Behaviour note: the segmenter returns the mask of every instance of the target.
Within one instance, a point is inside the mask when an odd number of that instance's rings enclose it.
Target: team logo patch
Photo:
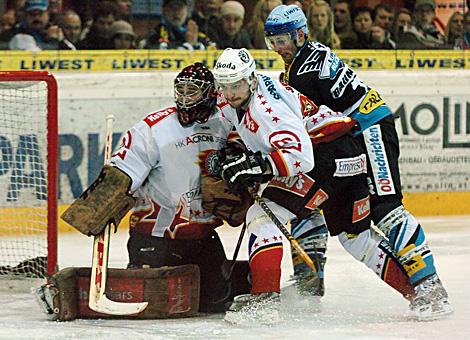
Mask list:
[[[238,53],[238,55],[241,61],[245,63],[247,63],[251,60],[250,59],[246,51],[242,50],[241,49]]]
[[[220,152],[216,150],[206,150],[199,153],[199,164],[201,171],[203,175],[218,176],[220,171]]]
[[[304,117],[307,117],[315,113],[318,108],[313,102],[304,95],[299,93],[299,100],[301,105],[301,109]]]
[[[362,101],[359,108],[359,112],[363,114],[368,114],[385,103],[384,101],[378,92],[372,89],[371,89]]]
[[[350,158],[339,159],[335,159],[336,166],[336,170],[333,176],[336,177],[345,177],[358,175],[362,173],[367,173],[366,158],[366,154],[362,154],[356,157]]]
[[[302,151],[302,146],[299,137],[295,133],[285,130],[281,130],[283,131],[279,131],[272,133],[269,137],[269,143],[277,149],[292,149],[296,150],[300,152]]]
[[[298,174],[300,175],[286,177],[274,176],[269,183],[267,187],[274,187],[286,191],[290,192],[299,196],[304,197],[313,185],[316,182],[311,178],[304,174]]]
[[[317,208],[329,198],[328,194],[324,191],[322,189],[318,189],[312,197],[307,203],[305,206],[307,208],[312,210]]]
[[[362,220],[367,217],[370,213],[370,204],[369,195],[365,198],[354,202],[353,210],[352,223],[355,223]]]

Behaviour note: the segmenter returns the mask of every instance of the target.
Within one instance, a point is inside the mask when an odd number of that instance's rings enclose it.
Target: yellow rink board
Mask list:
[[[415,216],[433,216],[456,215],[470,215],[470,206],[468,203],[470,200],[470,192],[430,192],[428,193],[404,193],[404,203],[407,209],[412,212]],[[13,236],[15,233],[10,226],[15,226],[16,232],[20,229],[26,229],[27,225],[25,221],[33,216],[38,216],[38,210],[43,210],[36,208],[0,208],[0,221],[8,221],[8,227],[3,222],[4,227],[0,227],[0,236]],[[59,232],[78,232],[59,218],[58,225]],[[128,228],[128,215],[122,221],[119,228]],[[58,208],[58,214],[60,215],[69,205],[60,205]],[[27,234],[35,234],[34,229],[27,231]],[[41,215],[45,211],[40,211]],[[30,222],[29,226],[34,225]]]
[[[407,209],[412,212],[416,216],[431,216],[454,215],[466,215],[470,214],[470,204],[467,203],[470,201],[470,192],[457,192],[453,193],[447,192],[432,192],[428,193],[404,193],[404,203]],[[59,231],[62,232],[75,230],[63,221],[59,219]],[[126,215],[119,227],[120,228],[128,228],[128,218]],[[59,215],[65,210],[67,206],[59,206]]]

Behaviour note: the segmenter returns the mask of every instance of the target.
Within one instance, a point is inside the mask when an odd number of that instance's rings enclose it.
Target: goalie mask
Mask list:
[[[178,112],[178,119],[183,126],[191,125],[195,122],[202,123],[206,122],[214,110],[216,103],[217,97],[214,85],[214,78],[210,70],[201,63],[195,63],[184,68],[177,76],[174,83],[174,93],[176,105]]]

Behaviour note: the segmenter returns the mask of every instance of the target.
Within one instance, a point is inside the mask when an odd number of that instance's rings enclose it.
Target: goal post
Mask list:
[[[38,278],[57,272],[57,209],[58,187],[58,108],[57,83],[52,73],[39,71],[0,71],[0,277],[27,277]]]

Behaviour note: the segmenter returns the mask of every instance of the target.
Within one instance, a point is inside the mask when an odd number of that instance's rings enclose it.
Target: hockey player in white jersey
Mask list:
[[[225,117],[231,121],[249,151],[226,160],[222,164],[221,176],[232,188],[256,187],[257,183],[268,183],[261,195],[275,215],[283,224],[294,218],[304,219],[318,208],[323,209],[330,233],[335,236],[342,232],[359,233],[370,228],[368,187],[365,174],[366,170],[365,155],[360,151],[360,147],[347,132],[354,123],[350,118],[342,117],[325,107],[318,108],[301,94],[273,79],[255,72],[255,61],[246,49],[226,49],[219,58],[213,71],[219,90],[218,104]],[[226,320],[237,323],[251,318],[263,322],[278,316],[283,235],[258,204],[253,204],[248,211],[246,219],[249,236],[248,250],[252,280],[251,294],[237,296],[226,315]],[[325,116],[324,123],[314,124],[315,117],[304,123],[304,117],[315,113],[318,117]],[[325,143],[314,146],[310,137]],[[305,123],[313,135],[308,135]],[[331,129],[334,124],[337,128]]]
[[[125,134],[121,146],[111,158],[110,165],[127,174],[131,180],[130,190],[136,199],[136,203],[130,217],[130,237],[127,245],[129,254],[129,268],[173,266],[191,263],[199,265],[201,276],[200,310],[206,312],[224,312],[231,297],[230,286],[223,274],[226,261],[224,250],[215,229],[224,222],[220,219],[203,209],[201,197],[201,173],[214,171],[212,167],[216,165],[217,151],[226,146],[227,140],[232,129],[232,124],[222,116],[216,105],[216,95],[212,73],[199,62],[183,69],[175,79],[175,92],[176,106],[163,109],[149,114]]]

